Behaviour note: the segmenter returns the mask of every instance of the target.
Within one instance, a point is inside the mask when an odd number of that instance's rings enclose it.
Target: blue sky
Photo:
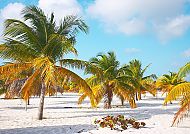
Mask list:
[[[0,0],[0,34],[3,30],[2,23],[6,18],[15,18],[20,19],[19,13],[25,5],[30,5],[32,4],[41,7],[47,14],[53,11],[55,14],[58,21],[67,14],[76,14],[83,17],[90,28],[89,35],[81,34],[77,37],[77,42],[76,46],[79,52],[78,58],[80,59],[87,60],[92,57],[96,56],[97,53],[102,52],[114,51],[116,54],[118,59],[121,63],[121,65],[128,62],[133,59],[139,59],[142,63],[145,66],[151,63],[151,65],[146,74],[155,73],[159,75],[166,73],[169,71],[176,71],[186,63],[190,61],[190,1],[188,0],[146,0],[89,0],[60,0],[56,2],[55,0]],[[75,57],[71,55],[71,57],[77,58]]]

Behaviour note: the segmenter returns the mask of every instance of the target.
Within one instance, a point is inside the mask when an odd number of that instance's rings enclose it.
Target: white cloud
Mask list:
[[[39,7],[47,14],[51,14],[49,13],[54,12],[55,16],[55,19],[59,21],[59,20],[63,19],[64,16],[69,15],[81,15],[82,13],[82,8],[78,2],[76,1],[78,0],[56,0],[58,1],[54,0],[39,0],[38,7]]]
[[[21,3],[11,3],[7,5],[7,6],[0,10],[0,24],[3,24],[6,19],[11,19],[9,18],[14,19],[21,19],[21,12],[22,10],[25,6]],[[0,35],[2,35],[3,29],[3,25],[0,25]],[[2,41],[2,36],[0,36],[0,41]]]
[[[175,2],[172,0],[136,0],[95,0],[95,2],[90,5],[87,10],[88,14],[93,17],[99,20],[105,24],[107,29],[114,31],[121,32],[127,35],[131,35],[148,32],[156,32],[159,36],[160,37],[162,36],[170,38],[180,36],[190,27],[189,18],[190,16],[187,16],[183,15],[184,8],[184,4],[188,1],[186,0],[175,0]],[[182,26],[185,24],[187,26]]]
[[[188,49],[183,52],[183,56],[186,57],[190,57],[190,48]]]
[[[5,19],[3,20],[11,18],[14,19],[21,19],[21,12],[22,10],[25,6],[21,3],[11,3],[9,4],[1,10],[0,15],[1,19]]]
[[[158,37],[162,40],[164,41],[169,39],[173,37],[177,37],[183,35],[185,32],[186,31],[189,29],[190,25],[190,16],[179,15],[181,16],[177,16],[177,17],[167,21],[165,24],[159,24],[156,26],[157,30]]]
[[[61,0],[57,1],[53,0],[39,0],[38,5],[38,7],[42,8],[42,9],[45,13],[46,14],[51,14],[49,13],[54,12],[55,14],[55,19],[58,21],[60,21],[64,16],[69,15],[82,15],[82,8],[78,2],[76,1],[78,0]],[[21,3],[11,3],[7,5],[7,6],[0,10],[0,24],[3,24],[4,20],[10,18],[17,19],[21,19],[21,13],[22,9],[26,6]],[[4,26],[0,25],[0,35],[2,35],[3,27]],[[1,37],[3,36],[0,36],[0,41],[2,41]]]
[[[135,48],[126,48],[125,51],[127,54],[131,54],[138,53],[142,50]]]

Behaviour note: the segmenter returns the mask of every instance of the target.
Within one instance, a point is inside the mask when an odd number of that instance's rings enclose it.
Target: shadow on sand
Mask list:
[[[73,134],[85,132],[95,129],[96,129],[96,127],[92,125],[83,124],[79,125],[81,124],[77,125],[66,125],[54,126],[50,126],[34,127],[22,128],[6,129],[0,129],[0,134]]]
[[[163,104],[159,102],[160,103],[150,103],[151,100],[163,100],[163,98],[156,98],[150,97],[152,98],[145,98],[143,102],[141,101],[137,102],[138,108],[134,109],[132,109],[130,108],[128,103],[126,101],[126,105],[121,107],[113,106],[114,108],[106,110],[101,108],[91,109],[88,108],[90,107],[78,107],[74,105],[72,106],[74,107],[69,106],[69,104],[77,104],[77,101],[71,100],[73,101],[67,100],[63,100],[63,102],[59,101],[56,101],[50,105],[45,106],[44,110],[54,109],[56,110],[60,109],[60,114],[63,113],[72,113],[70,114],[62,114],[64,115],[60,117],[50,116],[54,118],[51,119],[65,118],[69,118],[86,117],[102,116],[109,115],[115,115],[122,114],[128,117],[132,117],[137,119],[140,120],[148,119],[156,115],[169,114],[174,115],[174,113],[179,109],[176,107],[169,107],[177,104],[174,104],[168,105],[167,110],[163,108]],[[22,107],[18,106],[16,107],[7,107],[10,109],[25,109]],[[33,108],[37,109],[37,107],[33,106],[32,107],[28,107],[28,109],[33,109]],[[69,95],[61,96],[59,96],[64,98]],[[89,103],[88,101],[84,101],[84,103]],[[60,104],[61,105],[56,105],[56,104]],[[54,106],[52,105],[55,104]],[[74,113],[76,114],[71,114]],[[67,105],[68,103],[68,107]]]

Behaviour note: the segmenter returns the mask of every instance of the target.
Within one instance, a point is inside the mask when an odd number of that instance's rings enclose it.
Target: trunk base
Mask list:
[[[42,85],[40,97],[40,101],[38,115],[38,119],[41,120],[43,119],[43,111],[44,103],[45,91],[45,87],[44,82]]]
[[[111,109],[111,104],[113,96],[113,94],[112,90],[107,90],[105,95],[104,96],[104,108],[107,109]]]

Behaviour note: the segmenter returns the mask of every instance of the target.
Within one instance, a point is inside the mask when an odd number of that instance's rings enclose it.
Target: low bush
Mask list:
[[[123,116],[124,115],[113,116],[107,115],[109,116],[104,117],[101,119],[97,119],[93,122],[96,124],[100,124],[98,125],[103,128],[107,127],[112,129],[110,130],[121,130],[121,131],[125,130],[130,127],[138,129],[145,126],[146,124],[143,122],[139,122],[137,121],[133,118],[128,118],[128,119]]]

